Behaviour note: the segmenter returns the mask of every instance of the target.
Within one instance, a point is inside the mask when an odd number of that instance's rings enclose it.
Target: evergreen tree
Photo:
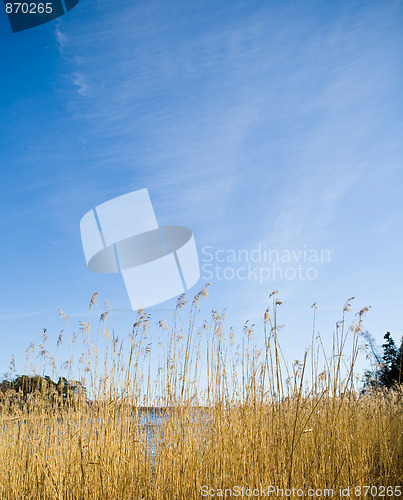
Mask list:
[[[364,375],[365,379],[364,386],[364,392],[369,388],[374,388],[381,387],[390,388],[394,385],[403,383],[402,370],[403,346],[403,337],[399,348],[398,349],[392,337],[390,332],[387,332],[384,337],[385,343],[382,345],[383,353],[381,360],[377,360],[377,369],[374,371],[366,371]]]

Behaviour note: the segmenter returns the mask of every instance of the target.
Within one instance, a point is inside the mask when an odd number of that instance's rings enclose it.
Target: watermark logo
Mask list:
[[[88,268],[99,273],[121,273],[127,290],[132,309],[137,310],[142,307],[150,307],[180,295],[197,283],[200,277],[199,261],[193,233],[189,228],[181,226],[158,226],[147,188],[141,189],[110,200],[98,206],[84,215],[80,223],[82,244]]]
[[[11,28],[14,33],[32,28],[53,20],[61,16],[69,11],[78,4],[79,0],[53,0],[49,1],[45,0],[31,0],[28,2],[21,2],[7,0],[3,0],[5,7],[6,13],[10,22]]]
[[[268,280],[315,280],[318,275],[318,268],[323,263],[330,262],[330,251],[325,249],[310,249],[305,246],[299,249],[285,249],[281,250],[270,248],[263,244],[259,244],[254,249],[216,249],[211,245],[204,246],[201,250],[202,280],[252,280],[257,281],[261,284]]]

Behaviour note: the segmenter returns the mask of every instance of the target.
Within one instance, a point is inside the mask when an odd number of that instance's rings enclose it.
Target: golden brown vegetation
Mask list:
[[[358,394],[355,387],[354,364],[359,352],[359,335],[366,308],[358,312],[358,322],[345,330],[345,313],[350,309],[349,300],[334,334],[333,351],[326,357],[321,338],[313,331],[312,346],[301,361],[287,367],[278,340],[277,309],[280,304],[274,292],[264,317],[265,341],[260,350],[255,346],[253,328],[245,324],[242,345],[237,350],[232,332],[225,333],[223,317],[213,310],[212,322],[196,330],[198,303],[208,292],[204,288],[193,301],[185,327],[182,314],[185,302],[183,295],[179,300],[172,327],[162,320],[158,325],[158,347],[153,356],[149,316],[140,310],[127,350],[108,329],[106,313],[101,316],[95,342],[91,343],[90,322],[81,324],[84,352],[81,361],[80,379],[87,389],[87,396],[79,390],[65,396],[50,385],[33,394],[7,392],[0,401],[0,499],[183,499],[202,498],[203,486],[215,493],[221,488],[229,498],[235,486],[260,490],[268,487],[333,490],[332,498],[339,498],[339,490],[367,485],[399,487],[402,481],[403,447],[402,401],[403,391],[399,389]],[[54,359],[46,350],[46,337],[40,347],[43,374],[47,363],[56,367]],[[343,350],[347,344],[352,348],[347,369],[343,363]],[[98,345],[101,331],[105,341],[102,350]],[[73,379],[73,362],[66,364]],[[99,356],[100,351],[104,354],[101,371]],[[95,295],[91,300],[90,311],[96,303]]]

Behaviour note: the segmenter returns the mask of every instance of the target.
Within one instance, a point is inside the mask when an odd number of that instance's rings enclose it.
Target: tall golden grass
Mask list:
[[[240,496],[243,487],[244,496],[262,497],[275,487],[279,488],[271,497],[297,497],[297,493],[320,489],[324,497],[341,498],[339,490],[350,488],[349,498],[377,498],[383,496],[397,498],[402,481],[403,457],[402,388],[361,394],[357,391],[354,367],[360,348],[359,336],[366,308],[358,312],[357,321],[347,328],[345,314],[350,308],[351,299],[345,304],[342,320],[337,324],[331,352],[327,354],[321,338],[313,326],[312,344],[301,360],[289,366],[284,360],[278,337],[277,311],[281,303],[274,292],[264,316],[264,341],[260,349],[255,343],[253,328],[245,324],[240,348],[235,347],[235,334],[226,331],[224,317],[214,310],[210,321],[198,329],[198,304],[208,293],[205,287],[194,299],[187,314],[184,296],[180,297],[172,326],[161,320],[153,333],[149,315],[140,310],[127,347],[116,338],[106,313],[102,314],[93,336],[90,331],[91,315],[96,304],[96,294],[91,300],[89,318],[71,342],[83,341],[84,350],[78,365],[74,364],[74,350],[68,339],[59,338],[58,345],[69,345],[71,359],[62,365],[70,379],[79,378],[87,390],[87,396],[77,391],[67,402],[50,386],[27,398],[10,392],[2,397],[0,405],[0,499],[184,499]],[[53,356],[47,351],[45,334],[39,349],[41,371],[57,370],[57,353]],[[344,350],[348,344],[351,349],[346,367]],[[32,345],[27,358],[38,348]],[[75,378],[75,365],[80,370]],[[61,311],[66,323],[69,318]]]

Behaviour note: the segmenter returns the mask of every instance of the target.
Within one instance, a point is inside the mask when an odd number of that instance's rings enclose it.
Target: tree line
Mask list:
[[[57,382],[53,381],[49,376],[32,375],[34,376],[20,375],[12,379],[5,377],[0,383],[0,400],[10,396],[17,395],[25,402],[29,401],[29,397],[35,394],[44,398],[52,397],[60,402],[66,403],[74,401],[78,395],[87,393],[82,384],[78,381],[72,382],[61,376]]]

